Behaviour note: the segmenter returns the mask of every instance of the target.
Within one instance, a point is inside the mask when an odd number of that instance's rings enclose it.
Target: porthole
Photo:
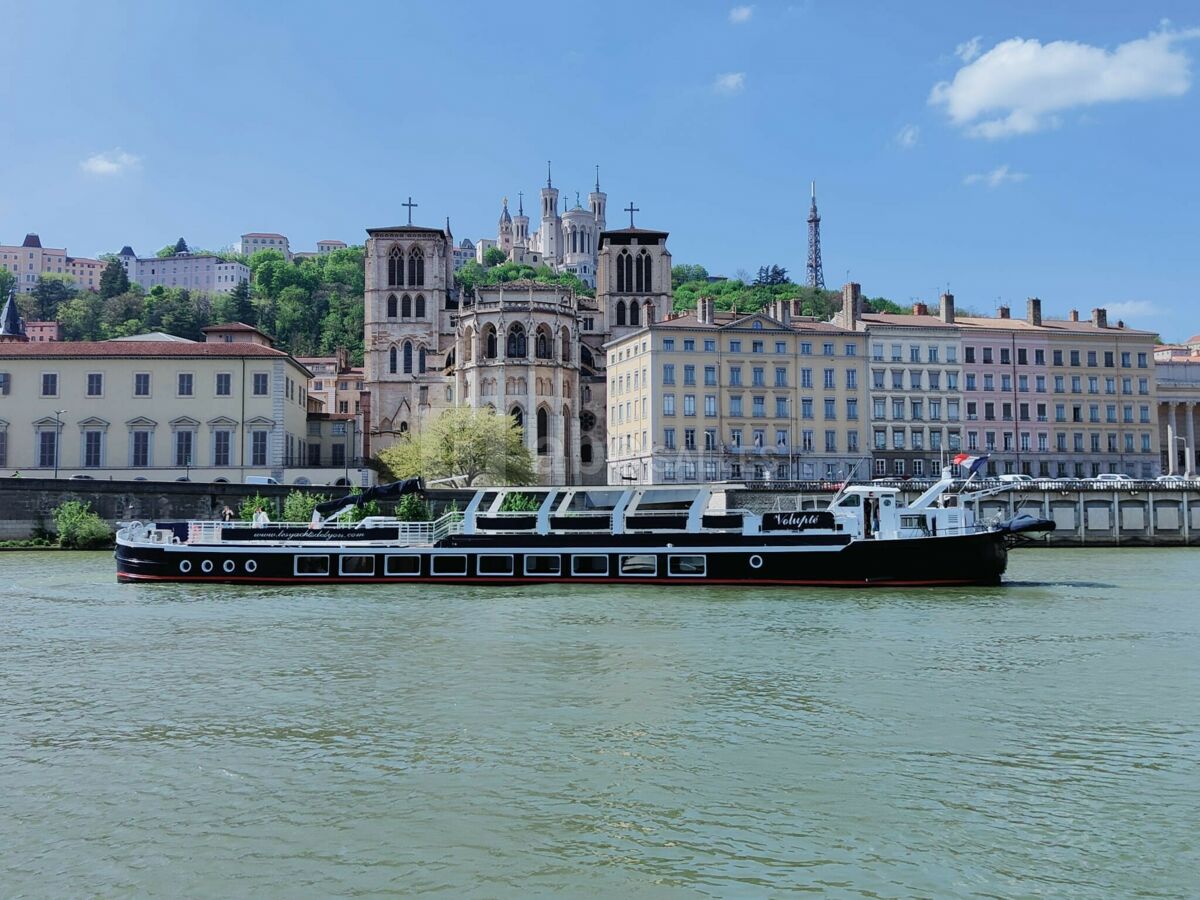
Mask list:
[[[192,564],[189,560],[185,559],[180,561],[179,566],[179,571],[185,574],[190,572],[192,568]]]
[[[761,568],[763,561],[761,556],[757,555],[754,555],[749,558],[749,564],[753,569],[757,569]]]
[[[223,562],[223,569],[225,573],[231,573],[235,571],[236,566],[233,560],[228,559]]]
[[[252,560],[247,560],[244,564],[245,571],[248,573],[253,573],[257,570],[257,565],[256,561],[251,559]]]
[[[202,561],[200,565],[202,572],[206,573],[211,573],[213,569],[213,564],[211,560],[206,559]]]

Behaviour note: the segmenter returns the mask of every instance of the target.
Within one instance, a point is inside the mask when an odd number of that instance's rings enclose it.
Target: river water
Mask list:
[[[0,895],[188,895],[279,897],[437,892],[447,896],[595,895],[760,897],[804,889],[848,896],[1196,896],[1200,886],[1200,557],[1194,549],[1068,550],[1017,551],[1005,587],[938,591],[607,588],[268,588],[116,585],[109,554],[0,553]]]

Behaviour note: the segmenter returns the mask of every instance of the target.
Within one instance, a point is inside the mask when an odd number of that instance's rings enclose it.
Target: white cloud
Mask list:
[[[740,93],[745,87],[745,72],[733,72],[718,75],[713,84],[713,89],[718,93],[728,95]]]
[[[1200,29],[1169,31],[1165,29],[1119,45],[1113,51],[1072,41],[1059,41],[1043,44],[1035,39],[1012,38],[999,44],[959,69],[952,81],[936,83],[929,96],[929,104],[943,107],[952,122],[972,136],[990,139],[1029,133],[1057,124],[1056,114],[1073,108],[1109,102],[1178,96],[1187,92],[1191,85],[1190,59],[1178,46],[1179,42],[1200,36]]]
[[[895,135],[895,143],[902,149],[911,149],[918,144],[920,130],[918,126],[911,124],[907,124]]]
[[[957,57],[964,63],[969,63],[979,56],[981,40],[983,36],[976,36],[965,42],[958,44],[955,49],[954,54]]]
[[[1115,318],[1131,318],[1137,316],[1156,316],[1162,312],[1151,300],[1133,300],[1108,303],[1106,309],[1110,322],[1115,323]]]
[[[103,176],[119,175],[136,168],[140,166],[141,158],[118,148],[112,150],[92,155],[80,163],[81,169],[91,174]]]
[[[736,25],[746,23],[751,19],[754,9],[753,5],[738,5],[730,9],[729,16],[729,22]]]
[[[985,184],[988,188],[996,188],[1007,183],[1015,183],[1023,181],[1028,177],[1027,173],[1011,171],[1008,164],[1003,164],[988,172],[969,174],[962,180],[965,185]]]

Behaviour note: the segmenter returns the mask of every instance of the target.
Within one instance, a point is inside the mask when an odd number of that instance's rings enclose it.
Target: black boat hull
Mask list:
[[[672,535],[665,545],[660,535],[619,535],[598,539],[558,534],[537,537],[531,549],[530,538],[499,535],[449,537],[434,547],[365,547],[342,544],[294,546],[231,544],[117,544],[117,580],[124,582],[170,582],[260,584],[460,583],[505,585],[556,582],[693,585],[895,586],[998,585],[1007,563],[1005,534],[993,531],[964,535],[852,541],[843,535],[764,536],[751,543],[740,535],[704,534]]]

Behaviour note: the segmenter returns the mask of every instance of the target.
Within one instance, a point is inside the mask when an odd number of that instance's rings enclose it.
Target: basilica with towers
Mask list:
[[[454,283],[453,239],[448,228],[407,225],[369,229],[365,249],[365,383],[371,454],[436,420],[442,411],[452,406],[489,407],[518,421],[543,483],[604,483],[606,479],[606,344],[647,324],[667,318],[671,308],[671,261],[666,232],[640,228],[605,229],[605,195],[597,188],[588,196],[588,208],[559,209],[559,194],[548,178],[541,195],[541,222],[532,233],[520,199],[516,216],[502,212],[497,244],[514,260],[534,257],[560,271],[570,271],[597,290],[594,298],[578,295],[570,287],[526,281],[480,286],[469,296]]]
[[[570,272],[590,287],[595,287],[600,235],[606,228],[606,211],[607,195],[601,191],[597,165],[594,189],[587,197],[587,209],[582,206],[579,192],[574,193],[574,206],[564,193],[560,210],[560,191],[553,186],[549,161],[546,184],[540,191],[540,218],[537,230],[530,233],[530,217],[524,212],[523,193],[518,194],[517,216],[510,214],[507,196],[503,201],[495,244],[512,261],[536,266],[544,264],[559,272]]]

